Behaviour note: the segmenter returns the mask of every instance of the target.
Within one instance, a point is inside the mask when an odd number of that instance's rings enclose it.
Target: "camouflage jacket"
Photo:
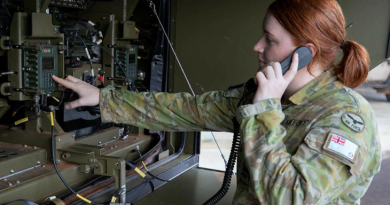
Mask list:
[[[282,106],[279,99],[269,99],[251,104],[253,95],[244,100],[244,104],[238,107],[238,103],[246,91],[245,86],[225,91],[217,91],[195,96],[185,93],[172,94],[166,93],[134,93],[109,87],[102,90],[100,94],[100,106],[102,120],[107,122],[126,123],[154,130],[179,131],[233,131],[232,117],[239,120],[242,143],[238,161],[237,189],[233,202],[235,204],[358,204],[371,182],[375,174],[379,172],[381,160],[380,142],[378,137],[374,112],[367,101],[351,89],[344,86],[331,72],[327,72],[311,82],[291,97],[288,104]]]

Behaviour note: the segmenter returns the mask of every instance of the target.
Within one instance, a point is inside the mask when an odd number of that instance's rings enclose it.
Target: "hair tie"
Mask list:
[[[340,49],[343,49],[345,46],[347,42],[344,38],[343,41],[340,46]]]

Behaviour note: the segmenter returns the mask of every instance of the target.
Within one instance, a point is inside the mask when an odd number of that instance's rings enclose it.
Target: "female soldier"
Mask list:
[[[351,89],[364,82],[368,73],[369,56],[364,48],[355,42],[345,39],[345,21],[340,7],[335,0],[277,0],[270,5],[263,23],[264,34],[254,48],[258,55],[260,68],[255,77],[257,88],[256,92],[242,100],[242,105],[237,104],[247,90],[245,86],[231,90],[210,92],[194,97],[185,93],[172,94],[164,93],[135,93],[110,87],[100,90],[70,76],[64,80],[52,77],[60,84],[77,92],[81,98],[66,105],[68,109],[80,106],[100,105],[102,121],[119,123],[126,123],[155,130],[178,131],[198,131],[202,130],[225,131],[233,131],[233,117],[239,121],[242,147],[238,163],[238,185],[233,204],[359,204],[361,198],[368,188],[375,174],[379,172],[381,159],[379,139],[377,133],[374,113],[367,101]],[[283,77],[280,63],[299,46],[307,46],[312,52],[314,60],[306,67],[297,71],[298,57],[295,53],[289,70]],[[337,53],[341,46],[344,56],[339,64],[334,65]]]

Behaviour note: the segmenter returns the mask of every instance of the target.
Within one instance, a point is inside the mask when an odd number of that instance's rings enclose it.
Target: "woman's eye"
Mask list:
[[[268,37],[267,36],[266,40],[271,43],[272,42],[274,42],[273,39],[272,39]]]

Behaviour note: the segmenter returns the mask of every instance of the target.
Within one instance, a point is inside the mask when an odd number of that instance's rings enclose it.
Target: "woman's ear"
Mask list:
[[[310,48],[309,49],[311,50],[313,58],[315,56],[316,52],[316,48],[313,43],[308,43],[303,46]]]

